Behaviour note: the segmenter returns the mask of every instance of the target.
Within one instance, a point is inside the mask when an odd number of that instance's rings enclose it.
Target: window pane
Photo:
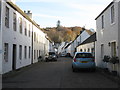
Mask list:
[[[20,45],[19,48],[19,58],[21,61],[22,57],[22,45]]]
[[[31,48],[29,46],[29,59],[30,57],[31,51],[30,53]]]
[[[22,18],[19,18],[19,28],[21,34],[22,32]]]
[[[93,57],[92,54],[88,53],[78,53],[76,56],[76,58],[89,58]]]
[[[26,60],[27,56],[27,46],[25,46],[24,51],[25,55],[24,53],[25,57],[24,57]]]
[[[25,34],[27,37],[27,24],[25,20],[24,31],[25,29]]]
[[[9,27],[9,9],[6,5],[6,9],[5,18],[5,25],[8,29]]]
[[[15,32],[16,30],[16,13],[13,13],[13,28]]]
[[[115,15],[114,8],[114,4],[111,8],[111,23],[114,23],[115,19]]]
[[[4,46],[4,58],[5,62],[8,62],[8,43],[5,43]]]
[[[104,14],[102,17],[102,30],[104,27]]]

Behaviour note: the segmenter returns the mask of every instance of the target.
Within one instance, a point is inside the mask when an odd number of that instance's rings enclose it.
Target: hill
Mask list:
[[[60,26],[58,27],[53,27],[45,28],[41,29],[46,33],[47,33],[47,34],[50,38],[50,39],[56,43],[66,42],[73,41],[76,37],[76,36],[80,34],[80,32],[85,28],[79,27],[75,26],[77,27],[64,27]]]

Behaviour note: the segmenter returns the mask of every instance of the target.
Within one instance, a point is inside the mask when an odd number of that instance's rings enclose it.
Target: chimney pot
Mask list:
[[[28,10],[28,13],[30,13],[30,10]]]

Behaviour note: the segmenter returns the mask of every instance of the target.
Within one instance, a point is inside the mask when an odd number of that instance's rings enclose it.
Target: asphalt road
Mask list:
[[[61,58],[59,58],[57,62],[40,62],[30,66],[30,67],[23,68],[22,70],[16,71],[11,74],[9,74],[3,77],[3,88],[118,88],[118,84],[107,78],[101,74],[97,70],[96,72],[92,72],[87,70],[75,72],[72,72],[71,63],[72,59],[63,57]]]

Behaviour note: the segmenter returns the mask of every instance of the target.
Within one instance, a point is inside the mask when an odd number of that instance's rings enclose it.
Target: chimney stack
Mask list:
[[[32,13],[29,9],[27,12],[25,10],[24,13],[25,13],[32,19]]]

